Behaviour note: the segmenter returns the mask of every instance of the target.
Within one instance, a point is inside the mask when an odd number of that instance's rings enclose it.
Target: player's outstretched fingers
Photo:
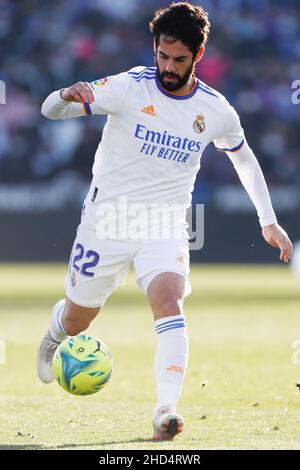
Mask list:
[[[281,261],[288,262],[291,256],[292,250],[292,243],[284,229],[277,224],[270,224],[269,226],[263,227],[262,232],[264,238],[272,247],[280,249],[280,257],[279,255]]]
[[[280,247],[280,261],[285,261],[285,251],[283,247]]]
[[[292,244],[290,240],[288,239],[286,239],[284,244],[283,257],[284,261],[287,263],[291,257],[292,251]]]
[[[279,246],[280,248],[280,260],[286,262],[286,264],[289,260],[291,256],[292,252],[292,244],[289,238],[288,237],[284,237],[280,242]]]

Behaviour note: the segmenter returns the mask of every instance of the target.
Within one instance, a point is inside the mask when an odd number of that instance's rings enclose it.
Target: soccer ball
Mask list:
[[[74,337],[70,337],[64,340],[57,349],[54,356],[52,365],[55,379],[62,388],[72,394],[77,395],[87,395],[95,393],[101,390],[109,380],[112,372],[112,354],[104,343],[98,339],[94,337],[86,335],[79,335]]]

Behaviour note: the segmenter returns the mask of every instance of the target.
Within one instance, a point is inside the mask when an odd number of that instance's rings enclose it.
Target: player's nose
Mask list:
[[[171,61],[168,61],[165,67],[165,72],[171,73],[172,71],[172,73],[176,72],[176,70],[174,62],[170,60]]]

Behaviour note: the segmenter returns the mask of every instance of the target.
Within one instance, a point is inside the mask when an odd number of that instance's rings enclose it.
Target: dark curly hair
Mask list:
[[[194,5],[188,2],[171,3],[167,8],[156,10],[153,18],[149,24],[150,28],[155,40],[156,46],[158,46],[161,34],[167,36],[170,40],[172,42],[179,40],[188,47],[195,57],[201,46],[206,43],[210,29],[210,24],[207,13],[202,7]]]

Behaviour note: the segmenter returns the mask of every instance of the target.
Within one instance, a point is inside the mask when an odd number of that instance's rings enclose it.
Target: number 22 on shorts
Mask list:
[[[72,265],[75,270],[79,273],[85,276],[90,277],[94,277],[94,272],[91,270],[99,264],[100,258],[99,254],[92,250],[85,250],[83,246],[79,243],[77,243],[74,249],[74,252]],[[81,263],[81,268],[79,264],[83,259],[86,262]]]

